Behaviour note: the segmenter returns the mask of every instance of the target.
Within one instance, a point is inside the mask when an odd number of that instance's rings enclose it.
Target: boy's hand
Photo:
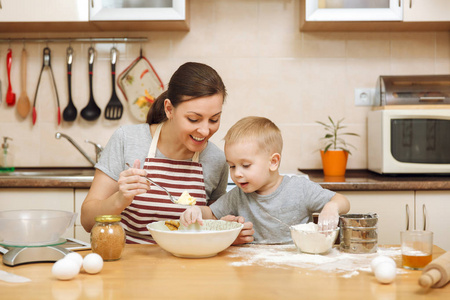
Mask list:
[[[198,221],[199,225],[203,225],[202,213],[201,209],[197,206],[192,206],[190,207],[184,211],[180,217],[180,221],[182,225],[186,227]]]
[[[318,223],[319,227],[319,230],[324,231],[332,230],[337,228],[339,221],[339,213],[338,208],[336,204],[332,202],[328,202],[323,208],[320,214],[319,215]]]
[[[232,244],[233,245],[238,245],[253,242],[254,238],[253,236],[254,232],[253,225],[251,222],[245,222],[245,218],[241,216],[238,216],[228,215],[220,219],[223,220],[233,222],[238,222],[244,225],[237,238],[236,239]]]

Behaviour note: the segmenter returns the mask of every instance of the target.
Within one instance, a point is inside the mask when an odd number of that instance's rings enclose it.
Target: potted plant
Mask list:
[[[320,151],[322,160],[324,175],[327,176],[344,176],[345,174],[348,156],[351,153],[349,149],[350,147],[356,149],[354,146],[346,142],[342,136],[359,136],[358,134],[350,132],[343,132],[341,131],[347,127],[342,124],[344,117],[336,122],[328,115],[329,123],[317,121],[316,122],[324,127],[326,134],[320,139],[325,141],[325,147]]]

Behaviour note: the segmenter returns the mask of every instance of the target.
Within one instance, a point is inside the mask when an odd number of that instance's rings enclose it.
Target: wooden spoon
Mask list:
[[[30,108],[30,101],[27,95],[26,88],[26,74],[27,66],[26,68],[27,58],[27,54],[25,49],[22,50],[21,64],[22,66],[21,71],[22,69],[21,76],[21,92],[17,105],[17,110],[20,116],[24,118],[29,114]]]

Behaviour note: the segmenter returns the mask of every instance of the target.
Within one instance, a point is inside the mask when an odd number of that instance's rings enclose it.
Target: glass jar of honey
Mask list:
[[[120,223],[121,216],[115,215],[100,215],[95,218],[96,222],[91,231],[91,235],[90,236],[92,252],[99,254],[103,259],[105,261],[111,261],[120,259],[125,245],[125,232],[123,228]]]

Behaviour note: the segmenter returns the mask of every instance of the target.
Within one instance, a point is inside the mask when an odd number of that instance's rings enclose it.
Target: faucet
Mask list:
[[[70,137],[67,135],[63,133],[58,132],[54,135],[56,139],[60,139],[62,137],[66,138],[88,161],[94,166],[100,157],[103,148],[101,145],[88,140],[85,140],[86,143],[90,143],[94,145],[96,153],[96,159],[95,161],[87,155],[85,151]]]

